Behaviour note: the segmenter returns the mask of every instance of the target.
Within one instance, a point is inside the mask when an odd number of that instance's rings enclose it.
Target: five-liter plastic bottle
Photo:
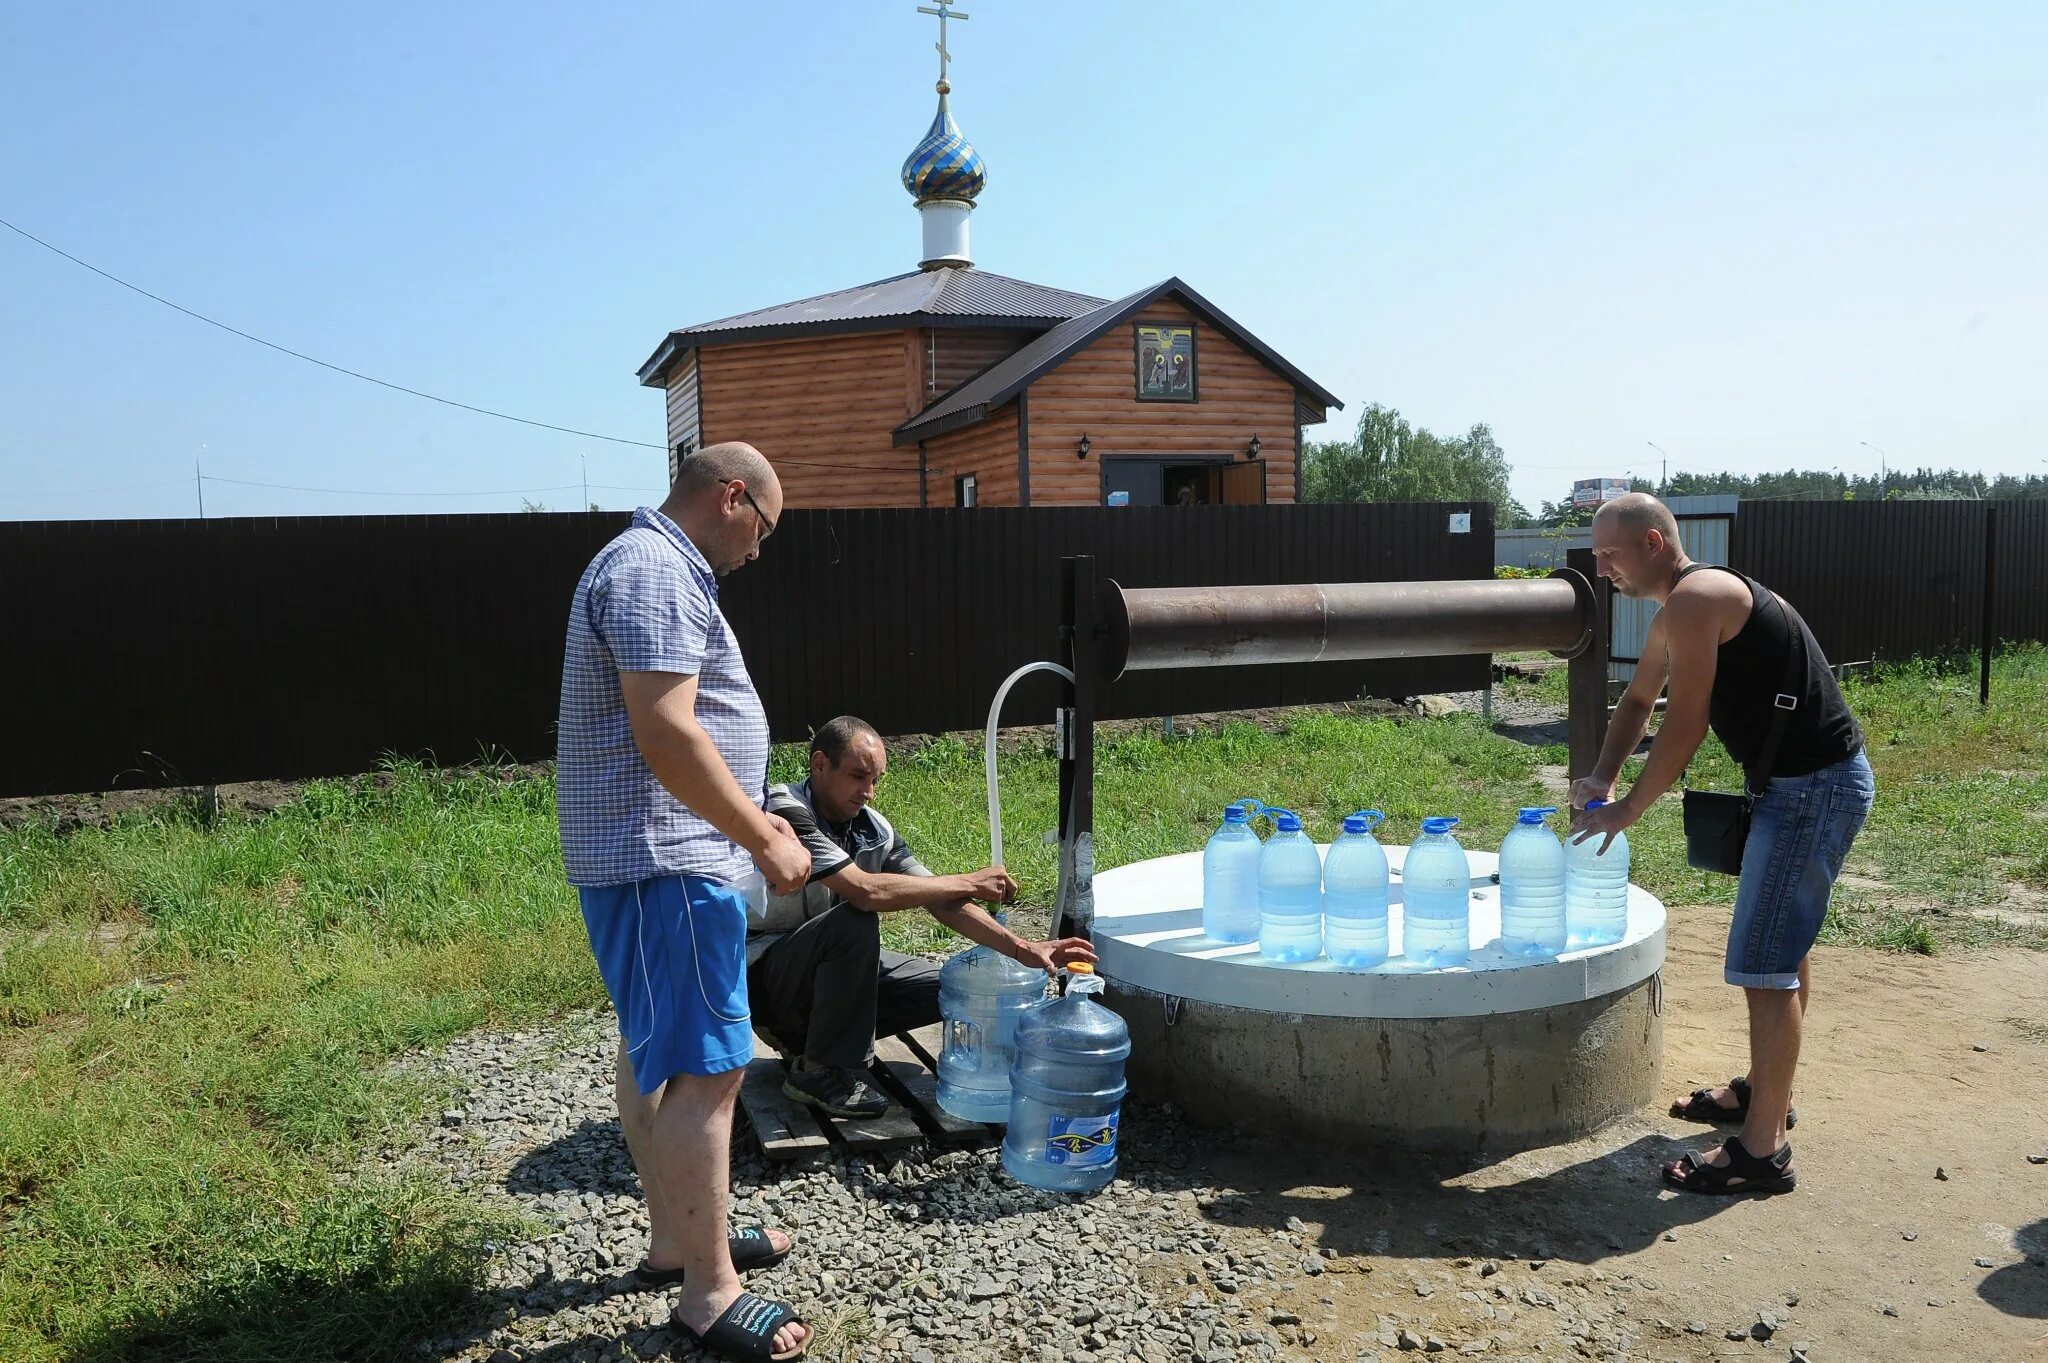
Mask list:
[[[1626,935],[1630,853],[1626,836],[1618,831],[1603,853],[1604,835],[1597,835],[1580,842],[1575,839],[1567,846],[1565,884],[1568,943],[1573,946],[1594,946],[1619,942]],[[1597,799],[1588,803],[1587,809],[1599,808],[1609,802]]]
[[[1424,818],[1421,833],[1406,853],[1401,876],[1403,887],[1403,958],[1412,964],[1436,967],[1459,965],[1468,959],[1470,948],[1469,905],[1471,885],[1468,858],[1452,832],[1460,821],[1455,815]]]
[[[1291,811],[1274,808],[1275,831],[1262,850],[1258,870],[1259,939],[1261,956],[1281,963],[1315,960],[1323,951],[1322,861],[1318,848],[1302,829],[1300,818]]]
[[[1564,847],[1545,822],[1546,816],[1557,813],[1556,807],[1525,807],[1520,810],[1517,823],[1499,847],[1499,869],[1502,947],[1508,954],[1532,957],[1554,956],[1566,948],[1565,874],[1566,858]]]
[[[1368,969],[1383,963],[1389,955],[1389,863],[1384,850],[1372,836],[1372,829],[1386,818],[1378,810],[1361,810],[1345,817],[1340,835],[1334,840],[1324,861],[1324,951],[1336,965],[1350,969]]]
[[[1263,844],[1251,821],[1266,810],[1259,801],[1246,799],[1229,804],[1224,811],[1223,822],[1207,842],[1203,855],[1203,892],[1202,919],[1205,936],[1215,941],[1234,944],[1251,942],[1259,937],[1258,869]]]

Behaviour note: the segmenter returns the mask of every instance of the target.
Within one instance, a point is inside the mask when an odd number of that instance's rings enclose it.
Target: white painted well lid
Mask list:
[[[1666,917],[1661,901],[1634,884],[1629,887],[1627,932],[1618,944],[1570,950],[1554,959],[1510,956],[1499,947],[1500,909],[1495,854],[1467,849],[1474,884],[1470,913],[1475,948],[1465,966],[1418,970],[1397,955],[1368,972],[1340,968],[1326,957],[1303,963],[1277,963],[1261,957],[1256,942],[1232,946],[1206,939],[1201,926],[1201,853],[1191,853],[1135,863],[1096,875],[1094,939],[1103,977],[1161,994],[1266,1012],[1343,1017],[1410,1018],[1485,1016],[1581,1002],[1636,985],[1662,968]],[[1394,953],[1402,948],[1402,887],[1397,874],[1391,887],[1390,936]],[[1389,863],[1398,873],[1407,849],[1387,845]]]

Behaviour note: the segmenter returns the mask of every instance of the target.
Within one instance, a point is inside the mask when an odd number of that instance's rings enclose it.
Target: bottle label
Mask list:
[[[1047,1163],[1074,1168],[1103,1166],[1114,1160],[1120,1112],[1113,1111],[1106,1115],[1075,1117],[1055,1115],[1050,1118],[1047,1142]]]

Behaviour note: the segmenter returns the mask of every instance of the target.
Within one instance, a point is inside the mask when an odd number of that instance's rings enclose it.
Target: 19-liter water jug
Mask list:
[[[1389,955],[1389,864],[1385,853],[1370,832],[1386,816],[1377,810],[1362,810],[1345,817],[1340,835],[1334,840],[1324,861],[1324,941],[1326,954],[1340,967],[1367,970],[1384,962]]]
[[[1275,819],[1275,831],[1261,852],[1258,872],[1259,938],[1261,956],[1283,962],[1311,961],[1322,954],[1323,942],[1322,864],[1318,848],[1303,831],[1299,817],[1289,810],[1270,810]]]
[[[1566,947],[1565,873],[1566,859],[1562,844],[1545,823],[1546,816],[1557,812],[1556,807],[1525,807],[1520,810],[1517,824],[1504,839],[1499,852],[1502,947],[1508,954],[1533,957],[1554,956]]]
[[[1603,854],[1600,850],[1605,835],[1593,836],[1582,843],[1572,841],[1567,848],[1565,881],[1568,939],[1572,946],[1595,946],[1619,942],[1626,934],[1630,852],[1625,835],[1618,833]],[[1597,800],[1588,802],[1589,810],[1609,803]]]
[[[1257,800],[1243,800],[1225,807],[1223,823],[1207,842],[1203,855],[1203,897],[1202,920],[1205,936],[1221,943],[1248,943],[1259,937],[1260,917],[1257,895],[1258,871],[1262,843],[1251,822],[1266,808]]]
[[[1017,962],[982,944],[954,956],[940,968],[940,1002],[944,1039],[937,1066],[939,1103],[949,1113],[972,1121],[1001,1122],[1008,1116],[1011,1102],[1010,1073],[1015,1057],[1015,1029],[1022,1014],[1044,998],[1046,979],[1044,971]]]
[[[1069,966],[1066,995],[1030,1009],[1018,1022],[1015,1036],[1017,1057],[1011,1078],[1012,1098],[1001,1156],[1003,1167],[1023,1184],[1056,1191],[1091,1192],[1115,1178],[1120,1109],[1125,1092],[1124,1065],[1131,1049],[1128,1027],[1118,1015],[1097,1001],[1104,984],[1084,962]]]
[[[1403,958],[1412,963],[1439,968],[1461,964],[1467,960],[1470,947],[1469,911],[1470,875],[1466,853],[1450,831],[1461,821],[1455,816],[1425,818],[1421,834],[1410,846],[1403,865]]]

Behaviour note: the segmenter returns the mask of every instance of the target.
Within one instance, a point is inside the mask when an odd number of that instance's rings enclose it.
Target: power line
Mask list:
[[[252,334],[171,301],[93,265],[3,219],[0,225],[53,253],[109,281],[189,317],[275,351],[315,365],[381,387],[481,415],[566,434],[649,449],[667,449],[664,445],[601,434],[521,417],[469,404],[371,376],[312,356]]]
[[[579,485],[571,484],[537,487],[467,491],[394,491],[326,488],[279,484],[206,475],[200,475],[204,482],[266,489],[335,495],[383,497],[457,497],[515,495],[571,490],[576,490]]]
[[[111,487],[80,489],[32,491],[6,491],[5,496],[12,498],[55,497],[98,495],[105,495],[175,486],[184,486],[186,481],[182,478],[168,481]]]

